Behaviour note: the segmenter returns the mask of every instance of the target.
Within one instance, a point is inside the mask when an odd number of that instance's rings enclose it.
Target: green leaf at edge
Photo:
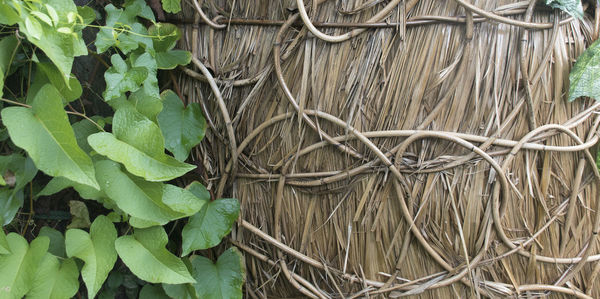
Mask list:
[[[597,40],[587,49],[580,55],[572,69],[569,76],[570,85],[568,101],[570,102],[579,97],[585,96],[600,100],[600,40]]]
[[[214,264],[210,259],[200,256],[196,256],[192,261],[193,271],[193,275],[197,282],[194,286],[195,287],[198,298],[209,299],[242,299],[242,286],[245,279],[245,269],[243,257],[237,248],[233,247],[225,251]]]
[[[95,173],[91,159],[77,144],[76,138],[62,105],[61,97],[52,85],[44,85],[35,97],[32,108],[16,107],[9,107],[2,110],[1,114],[3,122],[7,128],[10,136],[15,145],[25,149],[38,168],[51,176],[63,176],[73,181],[98,189],[100,188],[95,178]]]
[[[135,229],[134,234],[120,237],[116,241],[115,246],[119,256],[132,272],[141,279],[154,283],[162,283],[175,284],[192,283],[196,282],[189,272],[183,261],[168,251],[165,247],[168,241],[168,237],[162,226],[154,226],[154,227],[143,229]]]
[[[80,229],[71,229],[67,230],[65,240],[67,257],[76,257],[86,262],[81,271],[82,277],[88,291],[88,298],[93,298],[107,278],[108,274],[112,269],[117,259],[117,254],[114,247],[115,241],[117,238],[117,232],[113,224],[107,217],[100,215],[95,219],[90,228],[90,234]]]

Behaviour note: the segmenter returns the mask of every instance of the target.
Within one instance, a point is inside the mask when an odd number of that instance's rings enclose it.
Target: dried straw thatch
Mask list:
[[[598,34],[598,22],[593,20],[595,6],[585,7],[590,20],[578,21],[533,1],[487,0],[458,0],[240,1],[216,0],[184,3],[184,13],[177,18],[184,32],[182,47],[194,52],[194,66],[183,69],[177,85],[186,99],[202,103],[211,129],[196,155],[214,196],[234,196],[242,201],[242,213],[231,239],[247,254],[247,298],[306,297],[325,298],[392,297],[411,295],[421,298],[538,296],[600,298],[600,246],[598,239],[599,177],[591,154],[599,122],[599,105],[586,99],[567,104],[568,74],[573,61]]]

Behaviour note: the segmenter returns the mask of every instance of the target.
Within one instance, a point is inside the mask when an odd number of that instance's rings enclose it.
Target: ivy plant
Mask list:
[[[240,209],[239,202],[233,198],[212,199],[208,190],[198,180],[181,186],[181,178],[197,167],[187,162],[191,149],[200,143],[205,134],[206,122],[197,103],[186,104],[174,91],[161,89],[158,78],[159,70],[173,70],[176,66],[189,64],[191,57],[190,52],[174,49],[182,34],[176,25],[157,22],[151,8],[142,0],[126,0],[119,4],[111,3],[100,9],[75,5],[73,0],[0,0],[0,98],[2,102],[0,134],[0,229],[0,298],[71,298],[78,294],[103,298],[114,297],[121,287],[128,296],[171,298],[241,298],[245,272],[243,259],[238,249],[230,248],[214,261],[196,252],[217,246],[230,231]],[[26,234],[37,199],[55,196],[70,193],[71,225],[62,231],[46,226]],[[103,76],[107,86],[97,99],[83,101],[84,86],[72,72],[74,60],[79,56],[92,56],[107,65]],[[162,0],[164,11],[175,13],[181,10],[179,0]],[[95,113],[85,112],[86,107],[104,105],[105,109],[92,109]],[[15,222],[29,215],[21,230]],[[84,33],[94,36],[92,43],[84,41]]]

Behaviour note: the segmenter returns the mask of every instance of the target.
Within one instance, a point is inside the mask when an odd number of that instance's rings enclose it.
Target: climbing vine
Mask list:
[[[112,3],[101,9],[75,5],[72,0],[0,0],[0,96],[2,103],[0,141],[0,241],[0,298],[68,298],[87,293],[88,297],[114,298],[119,289],[129,296],[176,298],[241,298],[245,273],[242,256],[234,246],[226,250],[214,261],[196,252],[217,246],[229,232],[239,213],[239,201],[229,198],[212,200],[209,192],[200,182],[194,181],[184,188],[173,182],[197,167],[187,162],[192,148],[200,143],[205,134],[206,124],[198,103],[186,105],[172,90],[160,90],[158,70],[170,70],[190,62],[190,52],[173,49],[182,35],[175,25],[157,22],[151,8],[142,0],[127,0],[120,4]],[[36,237],[26,239],[26,232],[33,222],[35,206],[40,198],[57,197],[71,187],[77,195],[69,202],[71,223],[63,232],[47,226],[36,229]],[[97,100],[82,99],[83,85],[71,72],[77,56],[91,56],[107,65],[103,77],[107,86]],[[180,10],[178,1],[162,1],[166,11],[173,12]],[[90,220],[88,206],[97,206],[94,219]],[[21,217],[28,217],[21,228],[15,223]],[[87,35],[93,36],[92,41],[84,42]]]

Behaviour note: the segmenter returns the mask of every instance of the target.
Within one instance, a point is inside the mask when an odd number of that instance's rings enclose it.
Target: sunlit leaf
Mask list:
[[[79,272],[76,263],[71,259],[65,259],[61,263],[57,257],[47,252],[43,259],[37,267],[35,276],[33,280],[32,288],[27,295],[27,299],[64,299],[73,298],[79,288],[79,280],[78,282]]]
[[[97,217],[91,225],[89,234],[83,230],[77,229],[69,229],[66,233],[66,251],[68,257],[76,257],[86,262],[81,270],[81,274],[88,291],[88,298],[93,298],[103,284],[116,261],[117,255],[114,246],[117,236],[117,232],[112,222],[103,215]]]
[[[0,285],[0,297],[5,298],[21,298],[31,290],[38,265],[45,255],[48,249],[49,239],[43,236],[35,239],[30,244],[21,236],[15,233],[10,233],[6,236],[11,254],[0,255]]]
[[[165,247],[168,241],[167,235],[162,226],[156,226],[150,228],[134,230],[134,234],[120,237],[116,241],[115,246],[120,257],[130,270],[138,277],[146,281],[154,283],[166,283],[173,284],[192,283],[196,282],[189,272],[184,263],[177,257],[168,251]]]
[[[120,209],[132,216],[130,222],[132,226],[139,227],[146,227],[165,224],[172,220],[189,216],[199,211],[205,202],[198,199],[190,191],[171,185],[154,182],[150,182],[123,172],[118,164],[111,161],[97,161],[97,173],[99,182],[109,198],[113,200]]]
[[[33,102],[32,108],[16,107],[9,107],[2,110],[1,114],[3,122],[6,126],[13,142],[18,146],[25,149],[39,169],[52,176],[63,176],[73,181],[100,189],[95,179],[95,173],[91,159],[77,144],[73,130],[68,120],[67,115],[62,106],[62,100],[55,88],[50,85],[46,85],[40,89]]]

